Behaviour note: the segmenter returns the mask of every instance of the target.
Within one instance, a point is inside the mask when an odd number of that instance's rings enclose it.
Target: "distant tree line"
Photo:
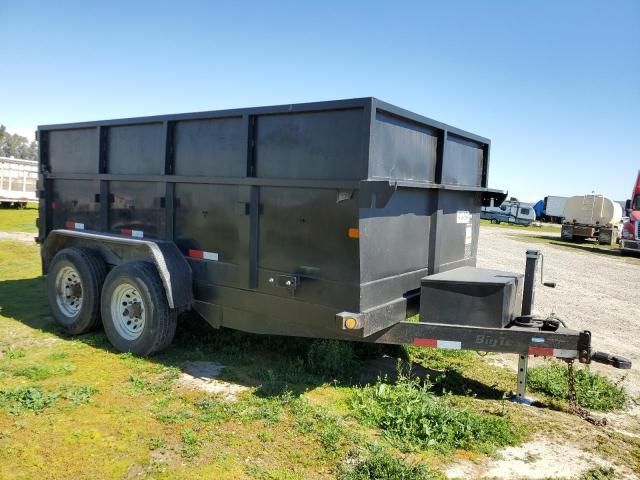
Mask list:
[[[35,141],[29,141],[26,137],[16,134],[12,134],[8,132],[5,126],[0,124],[0,156],[5,157],[13,157],[23,159],[36,160],[38,156],[38,143]]]

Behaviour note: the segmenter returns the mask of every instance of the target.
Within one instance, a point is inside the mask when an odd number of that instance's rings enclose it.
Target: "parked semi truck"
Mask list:
[[[623,254],[632,253],[640,254],[640,171],[638,171],[638,175],[634,186],[631,193],[631,198],[626,203],[626,209],[629,219],[624,223],[622,232],[620,249]]]
[[[29,160],[4,157],[0,157],[0,206],[5,207],[24,208],[28,202],[37,202],[36,189],[36,185],[38,177],[38,162],[34,160]]]
[[[43,126],[37,130],[40,143],[40,200],[39,237],[49,300],[54,317],[70,334],[80,334],[102,326],[116,350],[147,356],[170,345],[180,313],[191,309],[211,325],[258,333],[515,353],[520,356],[518,396],[524,395],[528,355],[542,355],[584,362],[599,361],[623,368],[631,366],[629,360],[592,351],[590,332],[571,330],[559,322],[532,317],[534,282],[539,252],[528,252],[526,274],[475,268],[481,206],[504,201],[506,193],[488,187],[489,140],[375,99],[359,99]],[[419,311],[420,322],[405,321]]]
[[[561,239],[571,241],[583,241],[589,239],[595,239],[601,244],[612,245],[616,243],[620,236],[620,223],[622,216],[622,209],[618,203],[614,202],[600,194],[591,193],[586,195],[570,197],[566,202],[564,212],[564,221],[561,231]]]

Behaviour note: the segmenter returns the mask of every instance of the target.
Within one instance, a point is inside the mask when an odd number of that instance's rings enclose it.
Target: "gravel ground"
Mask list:
[[[594,349],[623,355],[630,358],[634,364],[630,371],[617,370],[610,367],[595,365],[594,368],[614,378],[620,378],[623,372],[629,373],[623,384],[631,394],[640,395],[640,308],[639,300],[640,272],[640,259],[597,253],[526,241],[526,237],[514,238],[514,234],[529,233],[520,229],[510,229],[482,226],[479,239],[478,266],[510,271],[524,272],[526,248],[540,249],[544,255],[544,281],[557,281],[557,287],[553,289],[536,284],[534,311],[540,315],[547,315],[553,311],[572,328],[591,331]]]

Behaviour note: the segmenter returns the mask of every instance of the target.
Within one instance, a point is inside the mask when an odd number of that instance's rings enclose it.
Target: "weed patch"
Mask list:
[[[10,359],[14,359],[23,358],[27,355],[24,349],[16,348],[8,348],[4,353],[7,358]]]
[[[181,431],[182,443],[181,454],[183,458],[187,458],[188,459],[193,458],[199,455],[201,444],[197,434],[193,429],[188,428]]]
[[[421,449],[433,449],[441,452],[462,449],[491,453],[498,447],[515,444],[520,437],[508,419],[496,415],[480,414],[452,405],[448,400],[435,397],[431,392],[429,383],[420,383],[419,379],[400,374],[397,383],[393,385],[379,381],[374,385],[356,389],[350,401],[353,410],[356,416],[370,426],[379,427],[392,444],[404,451],[411,451]]]
[[[40,386],[30,386],[28,387],[19,387],[12,389],[0,390],[0,406],[7,410],[11,415],[18,415],[25,411],[40,412],[44,409],[53,405],[57,400],[59,395],[55,393],[45,393]]]
[[[63,392],[62,397],[70,402],[70,404],[75,406],[89,403],[92,397],[97,391],[96,387],[90,386],[68,386],[66,390]]]
[[[164,368],[161,374],[156,378],[152,380],[144,376],[130,375],[129,380],[131,387],[132,393],[142,393],[150,395],[156,395],[160,393],[166,393],[170,391],[173,383],[179,376],[179,370],[175,368]]]
[[[622,408],[629,398],[623,387],[618,386],[606,377],[587,368],[575,369],[575,385],[578,404],[583,407],[601,411],[609,411]],[[549,364],[529,369],[528,378],[528,384],[531,389],[547,394],[550,398],[561,400],[567,399],[568,393],[568,367],[560,362],[554,362]]]
[[[22,386],[11,389],[0,390],[0,407],[13,415],[19,415],[27,411],[39,413],[46,408],[51,407],[61,400],[67,401],[69,405],[76,406],[89,403],[92,397],[97,391],[95,387],[91,386],[81,386],[70,384],[62,387],[59,391],[48,392],[44,391],[41,386]]]
[[[229,403],[215,398],[206,397],[194,402],[198,412],[198,418],[201,422],[210,423],[216,423],[223,422],[229,419],[233,416],[234,412],[233,406]]]
[[[579,478],[579,480],[613,480],[617,478],[614,468],[601,466],[593,468],[582,474]]]
[[[403,459],[388,453],[381,449],[376,449],[364,458],[345,463],[341,468],[338,476],[339,480],[369,480],[373,479],[380,480],[430,480],[437,479],[442,477],[420,464],[409,464]]]

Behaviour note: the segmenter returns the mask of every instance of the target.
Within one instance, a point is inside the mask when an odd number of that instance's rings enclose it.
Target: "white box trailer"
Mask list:
[[[544,202],[543,220],[548,222],[555,223],[562,223],[564,216],[564,211],[566,203],[569,197],[557,196],[550,196],[545,197]]]
[[[37,202],[36,187],[38,176],[38,162],[35,160],[28,160],[4,157],[0,157],[0,205],[3,207],[16,207],[20,208],[26,206],[27,202]]]

